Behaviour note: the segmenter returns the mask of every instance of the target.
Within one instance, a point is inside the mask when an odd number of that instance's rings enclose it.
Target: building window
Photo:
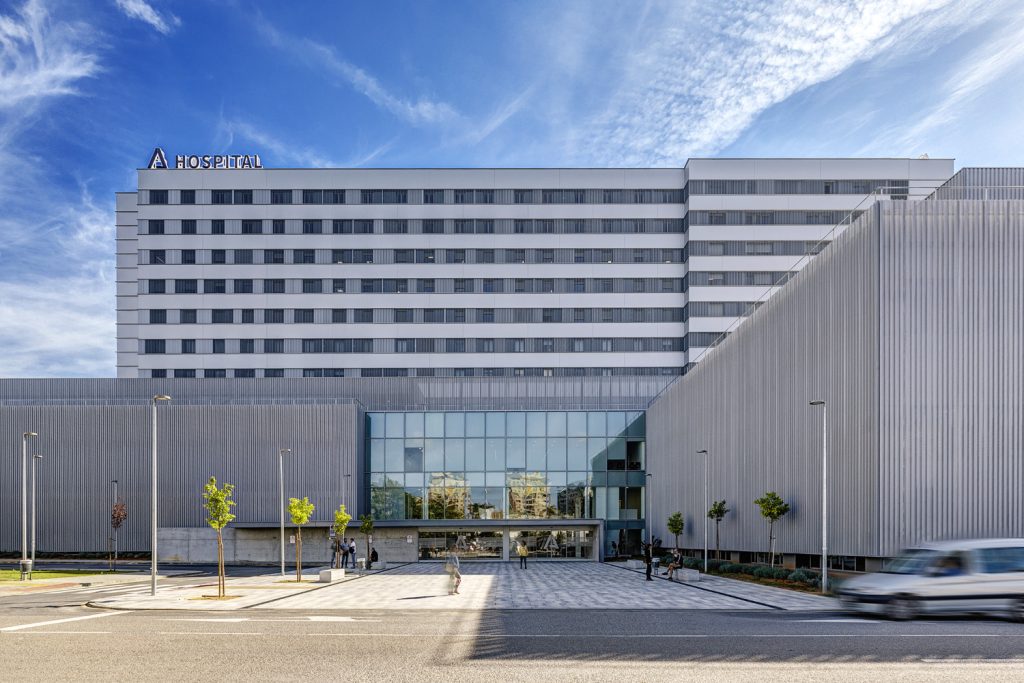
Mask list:
[[[149,250],[149,264],[166,264],[166,254],[165,250]]]
[[[322,234],[323,228],[321,220],[303,220],[303,234]]]
[[[217,324],[222,324],[233,323],[233,309],[214,309],[212,312],[212,323]]]
[[[311,249],[297,249],[293,251],[293,262],[297,264],[311,264],[315,263],[315,250]]]
[[[181,309],[179,312],[179,322],[182,324],[195,324],[197,321],[197,313],[195,309]]]
[[[322,281],[319,279],[304,279],[302,282],[302,293],[322,293]]]
[[[416,252],[416,263],[435,263],[435,250],[431,249],[418,249]]]
[[[194,219],[186,219],[181,221],[181,234],[197,234],[197,221]]]
[[[476,263],[495,263],[495,251],[492,249],[476,249]]]
[[[294,312],[294,323],[314,323],[314,313],[313,309],[296,309]]]
[[[281,294],[285,293],[285,281],[282,279],[268,279],[264,281],[264,293],[276,293]]]
[[[346,279],[332,279],[332,293],[345,293],[346,289]]]
[[[164,294],[166,291],[166,284],[164,280],[148,280],[148,294]]]
[[[533,190],[525,189],[518,189],[513,191],[514,204],[527,204],[533,202]]]
[[[346,323],[347,319],[347,313],[346,309],[332,309],[332,323]]]
[[[284,339],[264,339],[263,349],[264,353],[284,353]]]
[[[414,250],[410,249],[396,249],[394,252],[394,262],[398,264],[408,264],[414,262],[415,254]]]
[[[246,354],[251,354],[255,353],[255,345],[253,339],[239,339],[239,353]]]
[[[435,293],[435,279],[417,279],[417,292],[422,293]]]
[[[422,232],[425,234],[444,234],[444,221],[440,219],[426,219],[422,221]]]
[[[167,378],[167,369],[152,369],[150,372],[150,378]]]
[[[211,234],[225,234],[225,221],[220,219],[216,219],[211,221]]]
[[[263,320],[265,324],[280,324],[284,322],[284,313],[283,309],[265,309],[263,315]]]
[[[423,323],[444,323],[444,309],[439,309],[429,308],[423,310]]]
[[[464,263],[466,258],[464,249],[446,249],[446,263]]]
[[[263,371],[263,376],[266,378],[284,378],[284,370],[279,368],[268,368]]]
[[[253,250],[249,249],[235,249],[233,255],[234,264],[253,264]]]
[[[175,369],[173,373],[175,378],[195,378],[197,372],[193,369]]]
[[[163,220],[148,220],[148,234],[153,235],[160,235],[165,234],[165,224]]]
[[[181,354],[196,354],[196,341],[193,339],[181,339]]]
[[[149,203],[155,205],[164,205],[168,204],[168,192],[165,188],[161,190],[149,190]]]
[[[237,205],[251,205],[253,202],[253,194],[252,190],[234,190],[233,195],[233,203]]]
[[[204,294],[222,294],[226,293],[226,280],[222,279],[208,279],[204,281],[204,289],[203,287]]]
[[[444,190],[438,189],[431,189],[429,190],[423,190],[423,204],[444,204]]]
[[[181,190],[179,197],[180,204],[187,205],[195,205],[195,189],[189,189],[187,190]]]
[[[212,190],[211,199],[212,204],[217,205],[228,205],[232,203],[232,190]]]
[[[222,249],[215,249],[211,251],[211,263],[216,264],[226,264],[226,250]]]
[[[180,253],[181,264],[196,264],[196,255],[195,250],[189,249],[183,249]]]
[[[269,249],[263,251],[263,262],[266,264],[281,264],[285,263],[285,253],[283,249]]]
[[[255,378],[255,369],[235,369],[233,372],[233,376],[236,378]]]
[[[197,280],[191,279],[179,279],[175,281],[175,294],[194,294],[198,292],[198,287]]]
[[[302,204],[323,204],[323,190],[302,190]]]
[[[255,318],[253,309],[242,309],[241,314],[241,323],[246,324],[250,324],[254,323]]]
[[[393,190],[360,190],[361,204],[407,204],[407,191],[395,189]]]
[[[226,369],[204,369],[204,378],[226,378]]]
[[[373,309],[355,309],[353,313],[354,313],[353,321],[356,323],[374,323]]]
[[[466,322],[466,313],[465,309],[458,308],[460,309],[446,309],[446,322],[449,323],[461,324]]]
[[[224,354],[226,351],[226,345],[224,339],[212,339],[212,353],[217,354]]]
[[[465,339],[447,339],[446,342],[445,349],[446,353],[464,353],[466,349]]]
[[[292,190],[280,190],[282,189],[274,190],[272,188],[270,196],[270,203],[275,205],[290,204],[292,203]]]
[[[454,292],[461,293],[473,292],[473,279],[457,278],[454,281]]]
[[[383,221],[383,234],[408,234],[408,220],[387,219]]]
[[[374,221],[365,219],[361,220],[353,220],[353,234],[374,234]]]
[[[272,222],[272,234],[285,234],[285,221],[282,219],[274,219]]]
[[[455,204],[469,204],[473,202],[474,194],[474,190],[456,189],[453,194]]]
[[[166,310],[162,309],[154,309],[149,311],[149,324],[165,324],[167,321]]]

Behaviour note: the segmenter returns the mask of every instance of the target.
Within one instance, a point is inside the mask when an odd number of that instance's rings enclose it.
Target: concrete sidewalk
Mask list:
[[[278,571],[254,576],[232,577],[230,567],[226,579],[226,599],[217,599],[217,577],[204,575],[202,583],[179,587],[173,586],[158,587],[157,596],[135,594],[92,600],[86,604],[90,607],[121,610],[185,610],[230,611],[259,606],[353,580],[377,573],[381,570],[364,571],[350,570],[343,579],[332,584],[318,582],[319,571],[327,566],[304,569],[302,584],[295,583],[295,571],[289,571],[283,578]]]

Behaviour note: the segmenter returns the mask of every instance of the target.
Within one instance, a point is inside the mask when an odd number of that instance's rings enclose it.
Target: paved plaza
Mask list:
[[[746,609],[834,609],[837,603],[827,598],[715,577],[706,577],[698,584],[673,583],[663,579],[647,582],[642,574],[618,566],[589,562],[532,562],[527,570],[520,570],[517,563],[490,562],[478,563],[463,562],[463,578],[458,595],[448,596],[448,577],[440,563],[421,563],[402,566],[359,579],[290,597],[262,606],[269,609],[379,610],[432,609],[715,609],[739,610]]]

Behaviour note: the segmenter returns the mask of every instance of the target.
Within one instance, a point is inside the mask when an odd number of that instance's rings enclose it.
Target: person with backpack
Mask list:
[[[516,551],[520,561],[520,568],[525,570],[527,566],[528,549],[523,541],[519,540]]]
[[[340,568],[346,568],[348,564],[348,560],[349,550],[347,542],[344,538],[340,538],[337,542],[339,548]]]

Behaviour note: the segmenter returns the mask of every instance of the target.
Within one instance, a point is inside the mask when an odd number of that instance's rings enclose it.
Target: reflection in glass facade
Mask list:
[[[376,520],[540,520],[583,519],[606,520],[610,541],[623,536],[620,530],[643,528],[645,467],[644,457],[645,433],[644,413],[639,411],[542,412],[538,411],[486,412],[406,412],[368,413],[366,435],[371,513]]]

